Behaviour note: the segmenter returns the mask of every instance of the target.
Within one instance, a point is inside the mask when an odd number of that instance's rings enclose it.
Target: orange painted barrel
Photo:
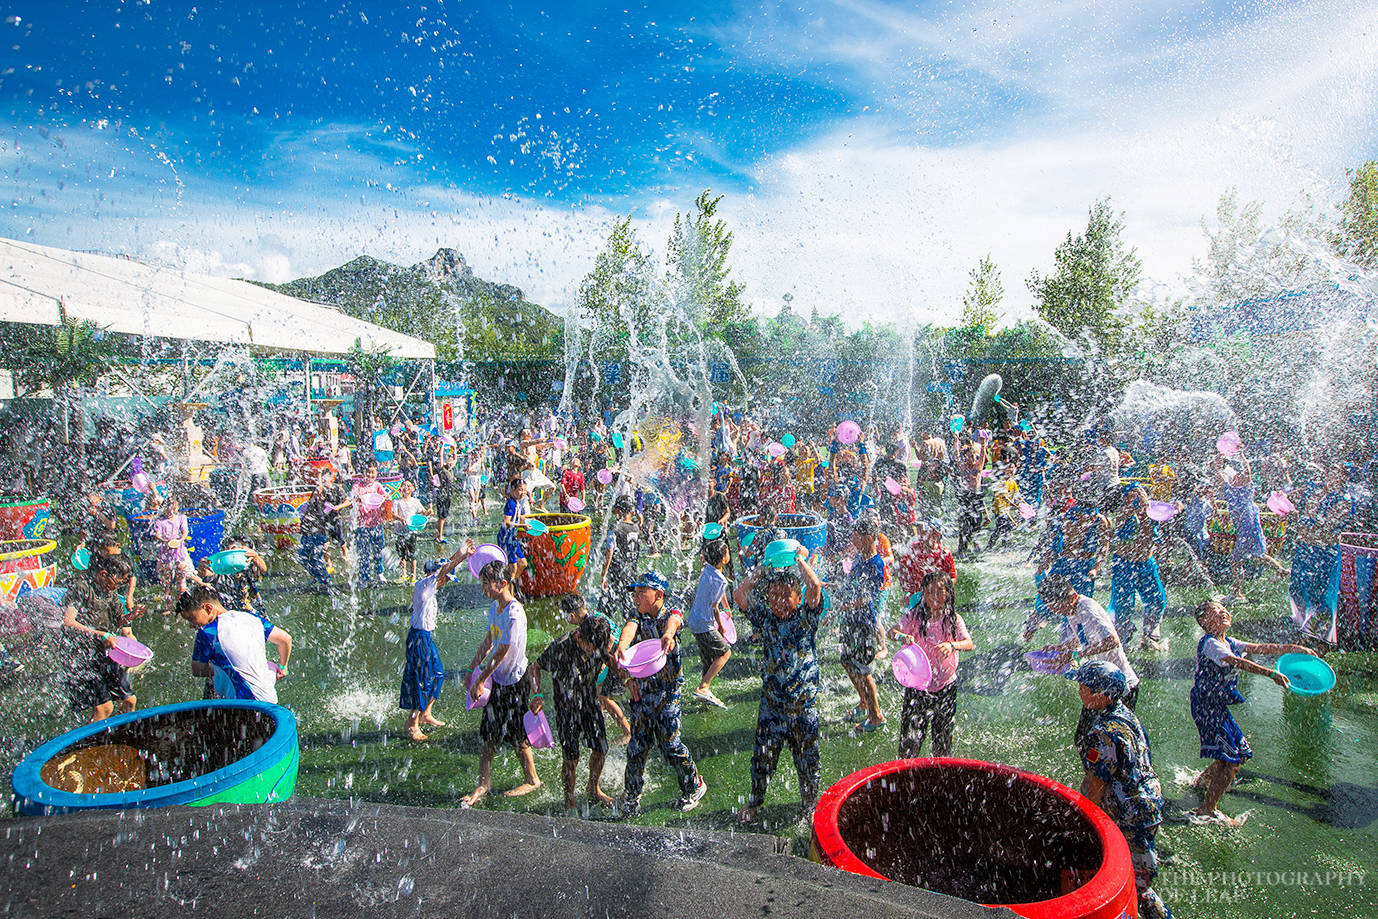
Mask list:
[[[576,591],[589,557],[592,520],[585,515],[566,513],[530,514],[526,519],[539,521],[548,527],[548,532],[523,540],[528,566],[521,576],[521,586],[526,595],[532,597],[553,596]]]
[[[813,815],[812,859],[856,874],[901,882],[989,906],[1002,906],[1027,919],[1120,919],[1137,916],[1137,895],[1129,849],[1122,833],[1104,813],[1081,794],[1042,776],[983,761],[948,758],[922,758],[886,762],[846,776],[822,795]]]

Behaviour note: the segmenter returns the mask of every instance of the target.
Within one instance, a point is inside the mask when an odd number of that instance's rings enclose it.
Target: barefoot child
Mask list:
[[[726,599],[729,583],[724,573],[730,566],[730,555],[726,538],[719,538],[705,542],[702,551],[704,565],[686,624],[694,636],[699,648],[702,671],[701,679],[693,694],[694,700],[721,708],[728,707],[712,692],[711,683],[732,656],[731,647],[722,635],[723,620],[729,613]]]
[[[166,605],[164,612],[171,612],[178,598],[184,591],[189,580],[198,584],[204,584],[195,571],[186,546],[190,539],[188,518],[179,512],[178,500],[171,496],[163,505],[160,515],[151,525],[151,532],[158,547],[157,568],[159,579],[164,588]]]
[[[492,678],[490,699],[482,711],[480,726],[481,750],[478,783],[474,791],[461,799],[461,806],[469,807],[479,802],[491,789],[491,767],[497,744],[512,744],[523,770],[524,782],[504,793],[508,797],[523,796],[535,791],[541,786],[523,722],[529,703],[528,662],[526,656],[527,623],[524,607],[515,598],[507,566],[498,560],[487,564],[479,571],[482,591],[492,602],[488,615],[488,631],[471,663],[471,670],[478,670],[481,662],[486,662],[469,690],[470,697],[477,700],[485,683]]]
[[[744,823],[754,820],[762,804],[782,746],[788,743],[797,773],[801,805],[807,815],[817,800],[821,774],[817,702],[821,677],[816,651],[816,634],[825,605],[822,582],[807,562],[807,549],[798,549],[795,565],[788,568],[759,567],[735,589],[733,599],[762,637],[761,671],[762,687],[750,772],[751,792],[737,818]]]
[[[932,677],[926,690],[904,688],[898,755],[904,759],[919,756],[927,730],[932,729],[932,756],[951,756],[956,709],[956,673],[959,651],[973,651],[974,644],[962,617],[956,613],[952,579],[944,571],[933,571],[925,576],[920,592],[911,597],[908,611],[896,626],[889,630],[889,638],[917,646],[930,662]]]
[[[604,718],[598,702],[598,673],[608,660],[612,634],[608,621],[602,616],[584,616],[576,629],[550,643],[531,668],[533,693],[530,703],[531,712],[541,712],[544,706],[541,684],[541,673],[550,672],[556,728],[562,753],[562,783],[566,810],[579,806],[574,791],[581,743],[590,750],[587,794],[590,801],[609,806],[615,802],[599,786],[608,747]]]
[[[428,562],[426,575],[418,581],[413,590],[411,619],[406,644],[406,655],[400,691],[399,707],[409,712],[406,727],[409,738],[415,742],[424,742],[428,739],[421,726],[443,727],[446,723],[434,717],[433,706],[440,694],[445,678],[444,666],[433,638],[438,616],[436,591],[447,584],[453,571],[474,553],[473,541],[466,541],[464,545],[444,563]]]
[[[873,518],[864,517],[855,523],[852,543],[861,559],[852,565],[848,585],[849,599],[839,610],[841,625],[841,662],[858,694],[859,702],[847,717],[849,721],[859,722],[857,732],[869,733],[881,729],[886,721],[880,710],[877,688],[872,672],[879,647],[879,597],[884,588],[885,564],[878,550],[878,527]]]
[[[496,544],[503,549],[509,562],[509,579],[514,586],[529,564],[520,538],[525,517],[531,513],[530,493],[527,484],[518,473],[509,479],[507,491],[508,496],[504,507],[502,520],[497,531]]]
[[[1246,659],[1247,654],[1316,653],[1309,648],[1291,644],[1254,644],[1227,637],[1232,621],[1230,612],[1220,600],[1203,601],[1196,611],[1197,622],[1206,633],[1199,642],[1194,682],[1190,695],[1190,709],[1201,740],[1200,757],[1212,760],[1193,786],[1202,796],[1196,815],[1212,818],[1232,826],[1238,822],[1217,812],[1218,803],[1233,782],[1242,763],[1252,757],[1252,750],[1227,707],[1245,701],[1238,687],[1238,670],[1266,676],[1285,689],[1290,684],[1286,675]]]
[[[399,560],[400,572],[397,583],[415,583],[417,579],[417,562],[416,553],[417,533],[410,525],[411,517],[424,514],[424,507],[421,501],[415,497],[415,485],[409,480],[404,480],[400,486],[402,498],[392,502],[391,511],[395,545]]]
[[[607,621],[611,634],[609,641],[609,659],[596,680],[599,687],[599,701],[603,710],[615,720],[621,732],[620,736],[612,742],[616,745],[625,746],[630,740],[630,723],[616,699],[624,688],[623,679],[613,675],[616,665],[611,659],[612,648],[617,634],[617,628],[611,619],[601,612],[590,614],[583,598],[579,593],[572,593],[564,595],[559,602],[559,609],[569,621],[577,627],[589,614]]]

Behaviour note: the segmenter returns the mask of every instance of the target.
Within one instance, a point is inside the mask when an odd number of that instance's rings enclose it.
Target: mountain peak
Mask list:
[[[454,249],[442,247],[429,259],[419,263],[414,267],[419,270],[430,280],[443,281],[455,278],[468,278],[473,276],[473,271],[467,264],[463,256]]]

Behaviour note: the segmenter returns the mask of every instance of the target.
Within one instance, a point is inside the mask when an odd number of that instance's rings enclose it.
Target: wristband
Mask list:
[[[280,664],[276,666],[278,666],[279,673],[282,675],[286,675],[288,672],[288,668]]]
[[[102,636],[102,640],[111,640],[115,638],[113,634],[108,632],[104,632]]]

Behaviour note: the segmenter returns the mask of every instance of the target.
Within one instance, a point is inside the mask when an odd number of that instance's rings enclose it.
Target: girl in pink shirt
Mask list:
[[[922,580],[921,591],[910,598],[908,611],[888,633],[889,638],[918,647],[929,661],[932,674],[927,690],[905,688],[899,739],[899,757],[906,758],[919,756],[925,736],[931,727],[933,739],[932,756],[947,756],[951,755],[956,708],[956,673],[959,651],[974,651],[974,644],[963,620],[956,612],[953,580],[944,570],[930,571]]]

